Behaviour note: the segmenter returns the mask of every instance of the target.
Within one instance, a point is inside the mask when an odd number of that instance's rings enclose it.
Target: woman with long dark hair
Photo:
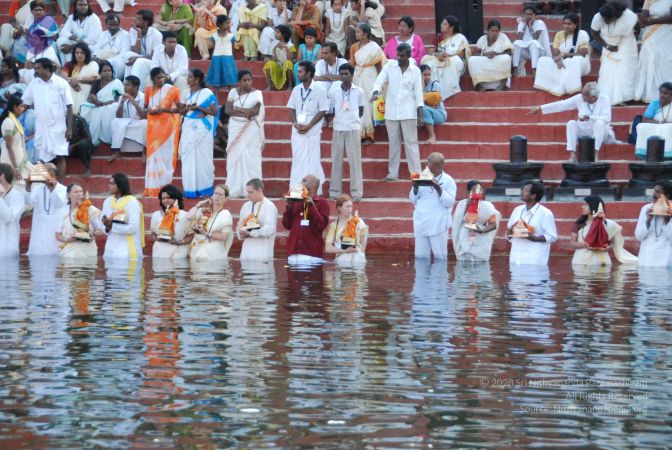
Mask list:
[[[188,257],[189,249],[189,245],[193,236],[189,227],[191,223],[186,218],[187,213],[184,210],[184,204],[183,195],[178,188],[173,185],[167,185],[162,187],[159,193],[158,198],[161,209],[154,212],[151,219],[150,229],[154,240],[152,252],[152,258],[173,259],[184,259]]]
[[[609,249],[613,250],[614,256],[620,263],[636,263],[638,259],[623,248],[623,238],[621,234],[622,227],[612,220],[606,218],[605,204],[600,196],[592,195],[584,198],[581,204],[581,215],[574,224],[570,238],[569,246],[575,250],[572,261],[572,265],[597,266],[611,266],[611,259],[609,255]]]
[[[111,196],[105,200],[102,210],[102,220],[107,238],[104,255],[105,259],[143,259],[143,248],[145,244],[144,233],[144,218],[142,205],[131,193],[129,179],[124,173],[114,173],[109,180],[109,185]]]
[[[80,115],[87,121],[92,140],[92,145],[97,146],[102,142],[111,143],[112,135],[112,122],[116,117],[116,112],[118,108],[118,99],[124,95],[124,86],[122,82],[115,78],[114,69],[111,63],[104,59],[100,64],[99,72],[100,78],[96,79],[92,85],[91,90],[86,103],[83,103],[80,108]]]
[[[27,178],[32,168],[32,164],[29,162],[25,142],[25,133],[19,119],[24,110],[23,103],[21,97],[17,95],[12,95],[7,102],[7,107],[0,117],[0,121],[3,139],[0,150],[0,163],[10,164],[14,171],[14,181],[22,186],[24,178]]]

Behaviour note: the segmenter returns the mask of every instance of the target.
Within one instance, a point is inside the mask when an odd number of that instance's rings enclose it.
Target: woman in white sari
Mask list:
[[[488,24],[487,34],[483,35],[472,49],[472,55],[468,60],[468,64],[469,72],[472,78],[472,82],[476,89],[480,91],[485,90],[501,90],[510,86],[511,68],[511,56],[512,46],[511,42],[505,33],[501,33],[501,24],[496,20],[491,20]]]
[[[587,32],[579,29],[579,16],[572,12],[566,15],[563,20],[563,26],[564,30],[557,33],[553,43],[552,56],[539,57],[535,79],[534,88],[543,90],[557,96],[576,93],[582,89],[582,77],[588,74],[591,69],[589,53],[589,44],[590,38]]]
[[[458,261],[489,261],[493,244],[496,237],[498,227],[502,216],[496,209],[492,203],[481,199],[483,190],[479,181],[472,180],[467,183],[469,198],[461,200],[457,205],[453,215],[452,230],[452,238],[454,251]],[[473,208],[477,210],[477,216],[469,210]],[[479,194],[478,202],[475,203],[474,197]]]
[[[660,86],[659,93],[659,99],[653,100],[646,109],[641,122],[636,126],[637,136],[635,156],[641,159],[645,159],[647,155],[647,141],[649,137],[657,136],[665,140],[664,153],[664,160],[672,160],[672,82],[665,82]]]
[[[646,27],[643,32],[642,43],[639,58],[635,99],[649,103],[657,98],[659,85],[672,79],[672,0],[645,0],[643,9],[640,15],[640,24]]]
[[[461,91],[459,83],[465,68],[464,60],[470,56],[470,47],[467,38],[459,32],[459,20],[454,16],[446,16],[441,23],[441,31],[444,37],[438,44],[436,50],[433,55],[427,55],[422,58],[422,63],[430,67],[432,74],[432,79],[437,80],[441,87],[442,101],[456,94]]]
[[[325,253],[336,254],[335,262],[339,264],[346,265],[361,264],[366,262],[365,252],[368,238],[368,227],[358,215],[356,211],[353,216],[353,203],[351,198],[348,194],[343,194],[336,199],[336,205],[338,213],[337,219],[328,226],[325,242]]]
[[[160,210],[154,212],[151,218],[150,230],[154,239],[154,243],[152,253],[152,258],[169,259],[187,259],[189,251],[189,245],[193,236],[191,228],[191,223],[187,218],[187,212],[184,211],[183,196],[181,192],[173,185],[166,185],[161,190],[159,194]]]
[[[252,87],[252,73],[248,70],[242,70],[238,72],[239,87],[231,90],[228,96],[225,109],[226,114],[230,116],[227,147],[226,170],[227,176],[226,181],[230,191],[230,195],[234,197],[242,197],[246,195],[246,185],[248,181],[254,178],[262,179],[262,152],[264,145],[264,119],[265,113],[262,92]]]
[[[217,185],[211,198],[199,202],[187,213],[187,219],[192,221],[195,233],[190,250],[190,260],[197,262],[209,262],[226,260],[232,243],[234,234],[232,216],[224,207],[229,195],[227,186]]]
[[[77,259],[96,259],[98,254],[95,236],[105,236],[100,210],[93,206],[80,185],[71,183],[67,188],[67,192],[69,203],[69,210],[67,215],[64,219],[62,231],[56,234],[56,239],[60,242],[59,249],[60,258]]]
[[[622,104],[635,98],[635,93],[638,59],[637,41],[634,32],[638,19],[637,15],[618,2],[610,2],[600,8],[598,13],[594,17],[591,24],[594,40],[603,47],[601,56],[598,83],[601,94],[606,95],[610,100],[612,105]]]
[[[71,62],[65,65],[62,70],[71,87],[73,104],[72,105],[73,114],[79,114],[81,105],[86,102],[89,96],[93,82],[98,78],[99,72],[99,67],[97,62],[92,60],[92,54],[87,44],[83,42],[79,42],[73,46]]]
[[[598,196],[587,196],[581,205],[582,215],[576,222],[572,231],[569,246],[575,250],[572,261],[572,265],[600,266],[611,266],[611,259],[608,252],[611,247],[617,261],[623,264],[637,264],[637,257],[631,254],[623,248],[624,240],[621,233],[622,227],[612,220],[605,219],[603,200]],[[590,248],[585,239],[592,227],[594,219],[600,217],[608,237],[608,244],[602,248]],[[599,226],[596,222],[595,226]]]
[[[0,145],[0,163],[9,164],[14,171],[14,186],[21,190],[25,190],[25,181],[31,172],[33,165],[29,162],[26,150],[25,137],[25,132],[19,120],[19,118],[25,109],[21,97],[17,95],[11,95],[7,102],[7,108],[0,116],[0,123],[2,138]]]
[[[100,65],[100,79],[94,81],[87,102],[82,104],[80,108],[80,115],[87,121],[92,140],[93,145],[97,146],[102,142],[111,143],[112,137],[112,122],[116,117],[116,112],[118,108],[117,100],[124,94],[124,86],[122,82],[115,78],[113,68],[110,62],[103,60]]]
[[[371,97],[375,81],[386,60],[384,53],[378,44],[371,40],[372,35],[370,26],[365,23],[358,23],[355,33],[357,41],[350,49],[350,62],[355,68],[353,84],[363,90],[364,98],[364,112],[362,118],[361,138],[364,145],[375,142],[375,132],[373,118],[372,104],[368,102]]]
[[[199,69],[193,69],[189,71],[187,79],[190,89],[182,93],[182,107],[181,112],[184,116],[181,133],[179,148],[179,153],[182,163],[182,180],[186,198],[196,198],[211,195],[213,191],[215,172],[213,157],[214,136],[219,115],[219,108],[216,97],[211,90],[205,87],[205,74]]]

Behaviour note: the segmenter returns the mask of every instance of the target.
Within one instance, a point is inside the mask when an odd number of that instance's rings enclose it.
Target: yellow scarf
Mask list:
[[[8,117],[13,123],[17,129],[19,134],[24,135],[24,130],[22,126],[16,116],[11,112],[9,112]]]
[[[136,199],[131,195],[127,195],[120,198],[112,197],[112,201],[111,206],[115,213],[119,210],[123,212],[125,207],[130,203],[130,201]],[[138,202],[140,210],[140,224],[139,228],[141,247],[145,247],[145,232],[144,215],[141,202]],[[127,237],[127,242],[131,258],[137,258],[138,254],[133,236],[129,234]]]

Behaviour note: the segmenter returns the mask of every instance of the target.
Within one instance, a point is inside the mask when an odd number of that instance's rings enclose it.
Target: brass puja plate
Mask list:
[[[77,231],[73,234],[73,238],[79,241],[86,242],[91,242],[92,238],[89,233],[82,231]]]
[[[476,224],[472,224],[468,223],[466,224],[464,224],[464,228],[466,228],[472,230],[476,230],[476,231],[481,229],[480,225]]]
[[[124,224],[128,224],[128,218],[126,214],[118,214],[120,215],[116,215],[112,220],[113,223]]]

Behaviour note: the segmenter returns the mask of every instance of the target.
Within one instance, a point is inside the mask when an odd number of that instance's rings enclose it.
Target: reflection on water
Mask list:
[[[526,447],[534,444],[548,447],[661,448],[670,442],[669,414],[672,317],[669,306],[670,271],[649,269],[571,267],[569,258],[554,259],[551,268],[509,267],[505,257],[480,265],[420,261],[384,256],[358,269],[330,265],[299,271],[278,260],[272,264],[231,262],[198,266],[158,261],[105,263],[64,266],[57,259],[0,260],[0,448],[286,448],[322,446],[332,448]]]

